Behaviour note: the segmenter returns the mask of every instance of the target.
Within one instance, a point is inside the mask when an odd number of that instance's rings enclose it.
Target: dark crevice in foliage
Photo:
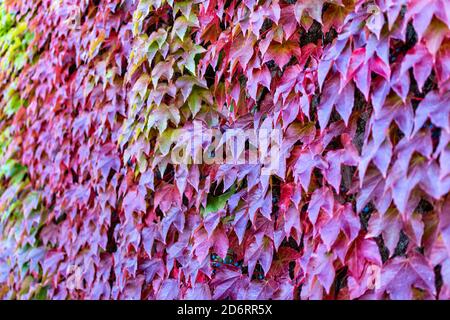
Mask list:
[[[399,241],[395,249],[393,256],[402,256],[406,255],[407,250],[409,243],[409,239],[406,234],[401,230]]]
[[[375,240],[379,249],[383,264],[384,263],[389,259],[389,251],[387,247],[385,246],[384,241],[381,235],[375,239]]]
[[[302,47],[310,43],[314,43],[315,44],[319,42],[323,37],[322,28],[320,24],[316,21],[314,21],[311,26],[307,31],[302,30],[300,34],[300,46]]]
[[[443,284],[442,271],[442,266],[440,265],[438,265],[434,267],[435,281],[435,283],[437,294],[438,297],[441,290]]]
[[[360,221],[361,225],[364,230],[367,230],[368,225],[370,217],[374,210],[375,209],[372,203],[368,203],[359,214]]]
[[[336,274],[336,278],[334,284],[334,297],[337,298],[341,289],[345,288],[347,285],[347,280],[348,274],[347,276],[348,268],[345,266],[337,271]]]

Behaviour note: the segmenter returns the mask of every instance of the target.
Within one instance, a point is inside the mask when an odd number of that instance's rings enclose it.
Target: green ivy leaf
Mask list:
[[[203,217],[204,217],[211,213],[216,212],[224,208],[227,202],[231,196],[235,193],[236,189],[234,185],[230,188],[230,190],[223,194],[219,196],[208,196],[206,207],[207,208],[202,208],[201,213]]]

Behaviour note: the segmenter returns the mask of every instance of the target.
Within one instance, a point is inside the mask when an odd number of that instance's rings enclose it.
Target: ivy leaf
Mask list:
[[[223,194],[218,196],[209,196],[207,202],[206,206],[202,211],[202,216],[206,216],[210,214],[211,213],[216,212],[224,208],[227,202],[230,198],[235,192],[236,190],[234,185],[233,185],[230,190]]]
[[[264,56],[263,63],[272,60],[274,60],[281,70],[288,63],[292,56],[300,58],[301,56],[301,50],[295,41],[289,40],[282,43],[272,43],[269,47],[267,51]]]
[[[387,292],[393,300],[411,300],[414,296],[412,288],[415,288],[424,290],[432,295],[437,294],[434,286],[435,276],[432,268],[423,256],[417,254],[407,258],[401,257],[397,257],[388,262],[383,268],[381,274],[381,290]]]

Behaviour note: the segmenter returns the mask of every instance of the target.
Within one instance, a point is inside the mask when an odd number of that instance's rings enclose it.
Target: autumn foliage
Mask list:
[[[9,299],[450,299],[450,1],[444,0],[70,0],[6,0],[0,6],[0,298]],[[186,144],[187,135],[177,135],[177,128],[191,133],[196,124],[203,130],[266,129],[282,132],[280,167],[269,174],[261,174],[266,164],[194,163],[172,164],[169,152]],[[207,139],[194,146],[195,151],[211,150],[212,141]],[[273,145],[266,145],[261,152],[268,155]]]

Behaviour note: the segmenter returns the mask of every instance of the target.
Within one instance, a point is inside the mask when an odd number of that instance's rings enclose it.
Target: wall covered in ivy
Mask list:
[[[446,299],[450,297],[450,2],[445,0],[78,0],[5,0],[0,6],[0,299]],[[232,153],[233,161],[205,161],[205,157],[217,154],[243,131],[248,132],[278,132],[280,140],[257,145],[259,162],[242,164],[235,159],[249,155],[253,144],[249,139]],[[279,150],[277,167],[270,166],[272,150]],[[173,161],[173,153],[181,150],[186,157],[182,162]],[[217,139],[206,134],[213,130],[224,135]]]

